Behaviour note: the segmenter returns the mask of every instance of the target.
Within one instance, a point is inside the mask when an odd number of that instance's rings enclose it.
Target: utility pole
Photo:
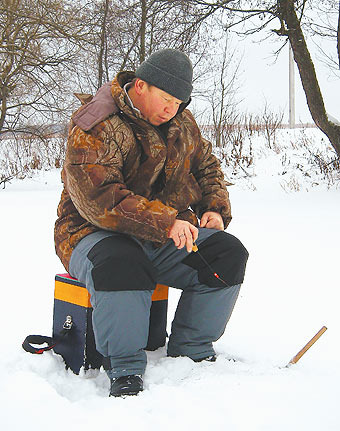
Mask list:
[[[289,125],[290,129],[295,127],[295,88],[294,69],[294,63],[293,52],[290,43],[289,44]]]

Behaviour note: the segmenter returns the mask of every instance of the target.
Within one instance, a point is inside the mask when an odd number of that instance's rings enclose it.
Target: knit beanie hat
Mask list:
[[[193,71],[191,62],[187,55],[178,50],[172,49],[164,49],[154,53],[140,65],[136,72],[136,76],[149,84],[153,85],[185,103],[189,100],[192,89],[192,85]]]

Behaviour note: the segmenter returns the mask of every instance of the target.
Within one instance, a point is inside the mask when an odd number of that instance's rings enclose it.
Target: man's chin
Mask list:
[[[150,123],[155,126],[158,126],[165,123],[169,121],[169,119],[166,119],[162,117],[157,117],[157,118],[149,120]]]

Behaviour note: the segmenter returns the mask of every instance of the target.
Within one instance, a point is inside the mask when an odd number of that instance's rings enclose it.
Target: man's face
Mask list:
[[[150,124],[158,126],[172,119],[176,114],[182,101],[170,95],[164,91],[154,86],[149,85],[145,82],[140,80],[138,83],[139,87],[140,95],[138,102],[138,108]]]

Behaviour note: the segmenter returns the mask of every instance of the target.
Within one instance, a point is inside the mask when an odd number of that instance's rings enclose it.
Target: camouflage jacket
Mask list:
[[[64,187],[58,209],[58,218],[55,224],[55,245],[57,254],[67,270],[73,249],[82,238],[91,233],[101,229],[134,235],[141,240],[150,240],[157,244],[164,244],[168,239],[168,233],[176,218],[189,221],[197,226],[197,219],[206,211],[215,211],[221,214],[226,228],[231,219],[229,198],[219,161],[211,152],[211,144],[201,136],[199,129],[190,111],[181,109],[171,121],[158,128],[145,121],[142,116],[131,107],[127,100],[123,85],[133,79],[134,75],[130,72],[121,72],[114,80],[101,88],[93,99],[89,97],[85,104],[73,115],[70,125],[66,154],[62,175]]]

